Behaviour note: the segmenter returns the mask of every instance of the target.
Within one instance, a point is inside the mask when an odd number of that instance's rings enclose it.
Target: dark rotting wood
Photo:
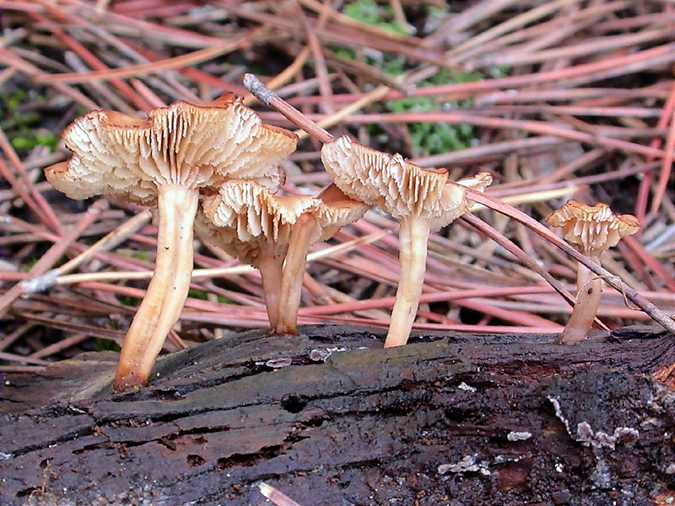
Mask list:
[[[114,395],[110,388],[116,358],[115,354],[90,354],[49,367],[43,375],[3,375],[0,397],[0,505],[29,504],[197,504],[256,505],[266,503],[254,485],[263,480],[303,505],[515,505],[526,504],[641,505],[666,500],[675,484],[674,425],[675,395],[650,377],[656,371],[675,362],[674,338],[652,328],[633,328],[573,347],[555,344],[553,336],[485,336],[461,334],[415,338],[409,346],[383,350],[381,335],[363,330],[327,326],[303,328],[299,337],[269,337],[261,332],[250,332],[161,358],[151,385],[141,392]]]

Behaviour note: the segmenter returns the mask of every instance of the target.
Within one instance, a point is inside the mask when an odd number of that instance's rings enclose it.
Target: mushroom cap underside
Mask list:
[[[617,215],[605,204],[599,203],[594,206],[590,206],[571,200],[562,207],[546,218],[546,222],[553,227],[562,228],[565,240],[576,246],[582,251],[589,254],[597,254],[616,245],[623,237],[637,233],[640,227],[638,219],[631,215]]]
[[[254,182],[246,181],[228,181],[221,186],[218,193],[204,197],[202,204],[203,221],[219,232],[213,234],[218,243],[228,252],[249,263],[253,251],[259,249],[264,243],[287,244],[294,226],[304,217],[311,218],[317,226],[310,240],[311,243],[330,238],[340,228],[357,220],[364,214],[368,206],[348,198],[340,192],[341,198],[333,192],[327,203],[320,198],[328,196],[325,192],[316,198],[307,196],[278,196]]]
[[[309,197],[277,196],[261,185],[250,181],[228,181],[221,186],[218,193],[204,197],[199,215],[202,233],[209,233],[216,243],[230,254],[239,258],[242,262],[257,265],[256,260],[261,248],[270,245],[280,252],[287,247],[293,226],[304,213],[320,207],[320,201]]]
[[[370,206],[360,201],[350,198],[338,188],[334,183],[327,187],[316,197],[322,204],[314,211],[315,217],[321,229],[320,239],[325,240],[329,239],[341,228],[357,221],[363,216]]]
[[[276,241],[272,241],[263,235],[242,240],[236,228],[215,226],[203,213],[198,213],[195,220],[195,233],[198,238],[206,243],[211,243],[225,251],[230,256],[237,259],[242,263],[258,267],[262,248],[272,248],[274,256],[284,257],[288,248],[290,233],[290,228],[280,230]]]
[[[56,188],[75,199],[87,198],[99,194],[129,195],[131,200],[146,203],[154,198],[157,186],[164,184],[180,184],[192,187],[215,186],[229,179],[249,179],[276,189],[283,179],[277,164],[295,150],[298,138],[289,131],[263,124],[259,117],[237,99],[229,99],[202,106],[181,102],[151,111],[144,120],[116,112],[93,111],[74,121],[64,132],[63,139],[66,146],[74,154],[69,162],[46,169],[47,178]]]
[[[344,136],[323,145],[321,156],[327,171],[332,177],[337,187],[348,196],[371,206],[377,206],[399,220],[414,216],[428,220],[433,230],[449,224],[468,210],[468,205],[464,188],[469,187],[482,192],[491,182],[490,174],[482,173],[472,178],[453,182],[448,180],[448,175],[446,169],[424,169],[406,161],[400,154],[390,155],[362,145]]]

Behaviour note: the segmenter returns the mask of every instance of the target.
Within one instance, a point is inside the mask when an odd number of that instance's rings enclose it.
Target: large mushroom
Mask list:
[[[637,233],[640,227],[638,219],[631,215],[615,215],[607,205],[599,203],[593,207],[571,200],[562,207],[550,215],[546,220],[549,225],[562,229],[565,240],[583,254],[600,263],[602,253],[618,244],[623,237]],[[603,279],[593,274],[584,264],[578,262],[577,281],[577,297],[571,316],[561,336],[561,343],[566,344],[575,344],[585,339],[593,324],[599,305],[603,287]]]
[[[357,221],[368,210],[369,206],[358,200],[351,199],[335,185],[327,186],[314,200],[318,205],[307,208],[292,229],[289,247],[285,262],[281,286],[279,320],[277,332],[285,334],[297,334],[297,318],[301,295],[302,284],[305,271],[307,253],[311,245],[318,241],[324,241],[329,239],[342,227]]]
[[[142,119],[115,112],[93,111],[78,119],[65,130],[63,138],[66,146],[74,154],[69,161],[51,167],[46,170],[47,179],[58,189],[71,198],[80,199],[102,194],[157,207],[159,226],[155,272],[124,341],[114,385],[116,391],[146,383],[168,332],[178,319],[187,295],[193,264],[193,224],[198,205],[199,188],[216,186],[228,179],[251,179],[265,185],[277,186],[281,179],[277,163],[294,151],[298,139],[291,132],[263,124],[254,112],[232,97],[225,97],[216,102],[202,106],[179,102],[168,107],[151,110],[147,117]]]
[[[196,225],[197,234],[201,237],[206,236],[228,253],[242,262],[253,266],[260,270],[267,310],[271,328],[276,331],[280,320],[280,298],[283,264],[288,248],[292,227],[307,210],[319,207],[320,201],[309,197],[277,196],[257,183],[246,181],[234,181],[223,184],[217,194],[203,197],[202,210],[197,216]]]
[[[427,242],[430,231],[439,229],[449,224],[469,210],[469,205],[465,193],[466,187],[482,191],[493,181],[488,173],[481,173],[472,178],[451,182],[445,169],[424,169],[407,162],[400,154],[390,155],[362,146],[348,137],[344,136],[324,144],[321,154],[324,165],[338,187],[347,195],[368,205],[377,207],[387,212],[400,222],[400,256],[401,273],[385,347],[399,346],[407,342],[416,314],[421,294],[426,266]]]

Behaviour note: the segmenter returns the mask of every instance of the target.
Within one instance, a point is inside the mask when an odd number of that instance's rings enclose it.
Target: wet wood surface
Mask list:
[[[266,504],[255,485],[262,480],[304,505],[390,505],[653,504],[667,496],[675,478],[673,443],[675,397],[670,389],[651,380],[651,374],[675,361],[674,338],[654,329],[633,328],[573,347],[554,344],[553,336],[488,336],[470,335],[424,336],[405,347],[383,350],[381,333],[328,326],[303,328],[299,337],[271,337],[255,331],[163,357],[151,386],[140,392],[113,395],[110,388],[116,358],[115,354],[89,354],[50,367],[42,376],[3,375],[0,399],[0,504],[52,504],[251,505]]]

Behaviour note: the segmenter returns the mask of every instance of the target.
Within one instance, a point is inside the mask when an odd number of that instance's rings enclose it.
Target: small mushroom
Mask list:
[[[275,188],[282,179],[277,163],[294,151],[298,139],[291,132],[262,124],[257,115],[238,100],[228,96],[209,105],[201,106],[178,102],[170,106],[150,111],[146,118],[140,119],[116,112],[94,111],[78,119],[67,128],[63,137],[66,147],[74,153],[70,161],[47,168],[46,177],[57,189],[74,199],[82,199],[101,194],[158,207],[159,229],[155,272],[124,341],[114,386],[118,390],[145,384],[168,333],[179,317],[187,295],[193,264],[193,226],[200,188],[217,186],[227,179],[250,179]]]
[[[202,212],[197,215],[196,230],[199,237],[207,237],[231,255],[242,262],[253,266],[260,270],[268,315],[271,327],[275,330],[278,325],[283,263],[288,249],[292,227],[307,210],[317,208],[320,202],[310,197],[277,196],[257,183],[246,181],[233,181],[222,184],[218,194],[203,197]]]
[[[280,296],[281,302],[279,314],[279,323],[276,329],[278,333],[287,334],[297,334],[297,318],[301,295],[302,284],[305,271],[307,253],[311,245],[318,241],[324,241],[329,239],[342,227],[357,221],[368,210],[369,206],[359,201],[347,197],[337,186],[332,184],[325,188],[314,200],[318,205],[306,209],[292,228],[289,247],[284,266]]]
[[[615,215],[607,205],[600,203],[594,206],[590,206],[571,200],[561,208],[549,216],[546,220],[549,225],[563,230],[564,239],[579,251],[599,263],[602,253],[611,247],[615,247],[623,237],[637,233],[640,227],[637,219],[631,215]],[[575,344],[585,339],[595,318],[600,301],[603,285],[603,279],[596,276],[584,265],[579,262],[577,276],[577,298],[570,318],[563,332],[561,339],[562,344]]]
[[[464,188],[468,187],[482,192],[493,180],[488,173],[481,173],[472,178],[455,182],[449,181],[447,172],[443,169],[424,169],[407,162],[400,154],[390,155],[365,147],[345,136],[323,145],[321,156],[327,171],[333,178],[335,184],[349,197],[384,210],[400,221],[400,256],[401,273],[385,347],[399,346],[407,342],[417,312],[426,267],[427,243],[430,231],[439,229],[451,223],[467,211],[469,207]]]

